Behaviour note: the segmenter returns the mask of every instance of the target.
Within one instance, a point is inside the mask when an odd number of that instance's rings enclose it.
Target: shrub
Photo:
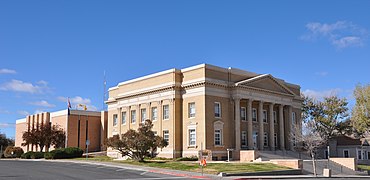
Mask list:
[[[83,152],[84,151],[79,148],[75,147],[68,147],[70,148],[65,148],[53,150],[49,152],[44,154],[45,159],[60,159],[71,158],[82,157]]]
[[[19,147],[9,146],[5,149],[4,153],[4,157],[9,158],[20,158],[23,153],[24,153],[23,149]]]
[[[42,152],[37,152],[29,151],[29,152],[22,154],[21,157],[23,159],[39,159],[44,158],[44,154],[46,153]]]
[[[196,156],[191,156],[189,157],[181,157],[176,159],[176,161],[198,161],[198,157]]]

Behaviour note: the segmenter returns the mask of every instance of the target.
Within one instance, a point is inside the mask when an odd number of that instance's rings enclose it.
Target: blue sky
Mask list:
[[[107,86],[111,87],[120,82],[152,73],[172,68],[183,68],[202,63],[207,63],[223,67],[234,67],[258,73],[269,73],[276,77],[301,85],[302,91],[312,96],[319,97],[335,93],[342,97],[348,98],[353,106],[352,91],[357,83],[368,84],[370,75],[370,56],[369,41],[370,25],[368,9],[370,1],[361,0],[355,1],[208,1],[139,1],[93,1],[0,1],[0,131],[13,138],[15,131],[15,120],[22,118],[27,114],[43,111],[54,111],[66,108],[66,97],[71,97],[72,104],[82,103],[87,104],[90,110],[101,110],[103,91],[103,72],[106,71]]]

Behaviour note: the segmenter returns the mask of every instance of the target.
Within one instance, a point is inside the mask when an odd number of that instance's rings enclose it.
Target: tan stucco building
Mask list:
[[[233,159],[239,159],[239,150],[248,149],[271,150],[293,150],[295,145],[291,130],[293,126],[301,127],[301,109],[300,86],[288,83],[269,74],[259,74],[232,68],[223,68],[205,64],[195,66],[183,69],[172,69],[123,82],[109,89],[109,98],[106,102],[108,106],[108,137],[118,134],[123,134],[129,129],[137,129],[142,121],[146,119],[152,120],[154,125],[152,130],[169,141],[169,146],[158,151],[160,157],[176,157],[198,155],[199,149],[208,150],[212,155],[212,159],[217,160],[225,159],[227,155],[227,149],[233,149]],[[117,157],[117,152],[110,150],[107,155]]]
[[[63,110],[55,112],[46,112],[32,115],[28,115],[26,118],[22,119],[16,121],[16,125],[15,146],[22,147],[25,152],[30,151],[38,151],[38,146],[35,145],[21,146],[22,142],[23,142],[22,135],[25,131],[29,131],[36,128],[41,126],[46,123],[50,123],[53,125],[57,125],[61,128],[66,132],[66,147],[79,147],[84,150],[86,149],[86,140],[90,140],[89,151],[98,151],[104,149],[103,145],[104,141],[107,137],[107,112],[84,111],[82,110],[71,110],[65,109],[67,110]],[[46,152],[49,149],[45,149]]]

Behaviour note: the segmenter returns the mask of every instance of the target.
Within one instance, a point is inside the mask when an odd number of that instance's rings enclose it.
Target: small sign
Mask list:
[[[86,145],[89,146],[90,145],[90,141],[88,140],[86,140]]]
[[[206,159],[202,159],[200,162],[201,167],[202,166],[206,166],[207,162],[206,164]]]

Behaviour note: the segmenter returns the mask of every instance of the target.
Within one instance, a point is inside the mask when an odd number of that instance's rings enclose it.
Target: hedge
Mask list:
[[[9,146],[5,149],[4,153],[4,157],[7,158],[20,158],[23,153],[24,153],[23,149],[19,147]],[[12,153],[13,151],[13,155]]]
[[[37,152],[29,151],[29,152],[22,154],[21,158],[26,159],[39,159],[44,158],[44,154],[46,153],[42,152]]]
[[[64,148],[53,150],[49,152],[44,154],[45,159],[62,159],[71,158],[82,157],[83,152],[84,151],[79,148],[75,147],[71,147],[67,148]]]

